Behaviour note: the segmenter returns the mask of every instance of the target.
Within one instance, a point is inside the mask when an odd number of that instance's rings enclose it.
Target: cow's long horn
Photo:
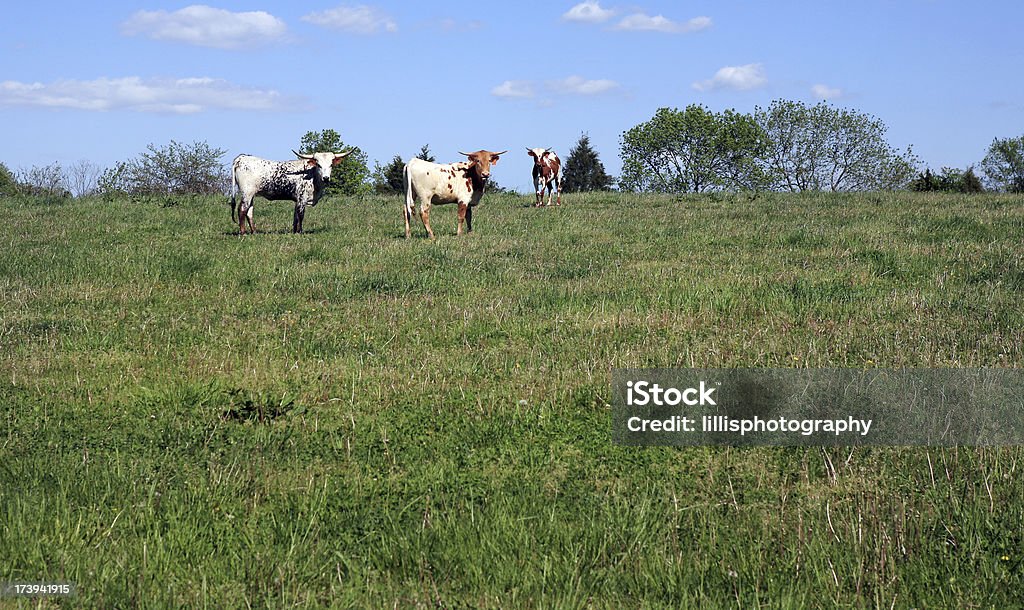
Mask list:
[[[332,152],[333,153],[335,157],[345,157],[352,153],[354,149],[351,149],[347,151],[342,153]]]
[[[292,151],[298,158],[308,160],[312,158],[314,157],[311,155],[307,155],[296,152],[294,149]]]
[[[467,153],[460,151],[458,151],[458,154],[465,156],[472,156],[470,155],[474,153]]]
[[[492,153],[493,155],[498,156],[504,154],[508,152],[508,150],[507,150],[499,152],[493,153]]]

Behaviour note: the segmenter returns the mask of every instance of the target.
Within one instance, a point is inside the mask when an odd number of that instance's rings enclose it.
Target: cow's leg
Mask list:
[[[293,221],[293,233],[302,233],[303,231],[302,227],[303,223],[305,209],[305,205],[296,205],[294,212]]]
[[[552,185],[549,181],[545,186],[547,193],[547,201],[546,206],[550,206],[552,204],[553,190]]]
[[[405,235],[406,239],[410,239],[411,235],[411,228],[410,224],[412,213],[412,208],[407,205],[403,205],[403,214],[405,222]]]
[[[467,233],[472,231],[472,216],[473,210],[472,206],[467,206],[465,217],[466,223],[466,231]]]
[[[254,218],[254,206],[250,203],[247,214],[246,218],[250,229],[250,233],[254,235],[256,231],[255,230],[253,216]]]
[[[238,217],[239,229],[239,235],[244,237],[245,231],[245,224],[249,210],[248,206],[244,205],[244,199],[239,209]]]
[[[457,235],[463,235],[463,226],[466,221],[467,211],[469,206],[465,203],[459,202],[458,207]]]
[[[559,206],[561,205],[561,200],[562,182],[560,178],[556,182],[557,194],[556,205]]]
[[[428,235],[429,239],[434,239],[434,235],[429,222],[429,207],[425,206],[421,206],[420,216]]]

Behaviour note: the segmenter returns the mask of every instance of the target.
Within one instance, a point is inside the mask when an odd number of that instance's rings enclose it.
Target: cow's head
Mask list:
[[[552,159],[555,154],[551,148],[527,148],[528,155],[534,158],[535,166],[544,167],[546,159]]]
[[[355,149],[351,149],[343,153],[325,152],[318,152],[311,154],[302,154],[292,151],[300,159],[305,160],[308,168],[318,170],[321,177],[325,182],[330,182],[332,168],[339,163]]]
[[[474,171],[481,180],[485,181],[489,178],[491,165],[497,164],[500,156],[509,151],[493,152],[482,150],[472,153],[467,153],[459,151],[459,154],[467,156],[470,166],[470,170]]]

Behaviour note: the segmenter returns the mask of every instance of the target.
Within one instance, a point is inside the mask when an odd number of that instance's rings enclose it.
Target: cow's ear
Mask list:
[[[306,160],[306,163],[308,167],[312,168],[317,166],[317,160],[314,158],[310,158]]]
[[[344,159],[346,157],[342,156],[335,156],[332,161],[332,166],[336,166],[340,164]]]
[[[492,155],[490,159],[490,163],[493,165],[497,164],[499,160],[499,155]]]
[[[527,149],[528,151],[528,155],[532,157],[536,158],[536,155],[533,150],[529,149]]]

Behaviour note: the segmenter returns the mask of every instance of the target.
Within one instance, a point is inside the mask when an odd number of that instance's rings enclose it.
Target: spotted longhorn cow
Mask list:
[[[255,233],[253,218],[253,199],[258,195],[270,200],[287,200],[295,202],[293,221],[293,233],[302,233],[302,225],[306,208],[317,205],[324,191],[325,185],[330,181],[332,168],[353,151],[343,153],[325,152],[306,154],[295,153],[298,159],[280,162],[243,154],[236,157],[232,164],[232,219],[235,220],[236,192],[240,192],[241,198],[238,207],[239,234],[244,236],[246,219],[251,233]]]
[[[562,176],[560,160],[555,152],[549,148],[527,148],[528,155],[534,158],[534,165],[532,173],[536,194],[535,208],[541,206],[545,189],[547,189],[547,205],[551,206],[552,191],[557,190],[556,205],[560,205],[562,190]]]
[[[437,164],[413,157],[404,167],[404,182],[406,197],[404,212],[406,239],[411,236],[411,221],[417,199],[419,200],[419,214],[430,240],[435,237],[429,221],[431,206],[435,204],[458,203],[457,235],[462,235],[464,223],[468,232],[472,231],[472,208],[478,205],[483,194],[485,184],[490,175],[491,166],[497,164],[500,156],[508,151],[494,152],[482,150],[472,153],[458,152],[467,157],[467,161],[448,164]]]

